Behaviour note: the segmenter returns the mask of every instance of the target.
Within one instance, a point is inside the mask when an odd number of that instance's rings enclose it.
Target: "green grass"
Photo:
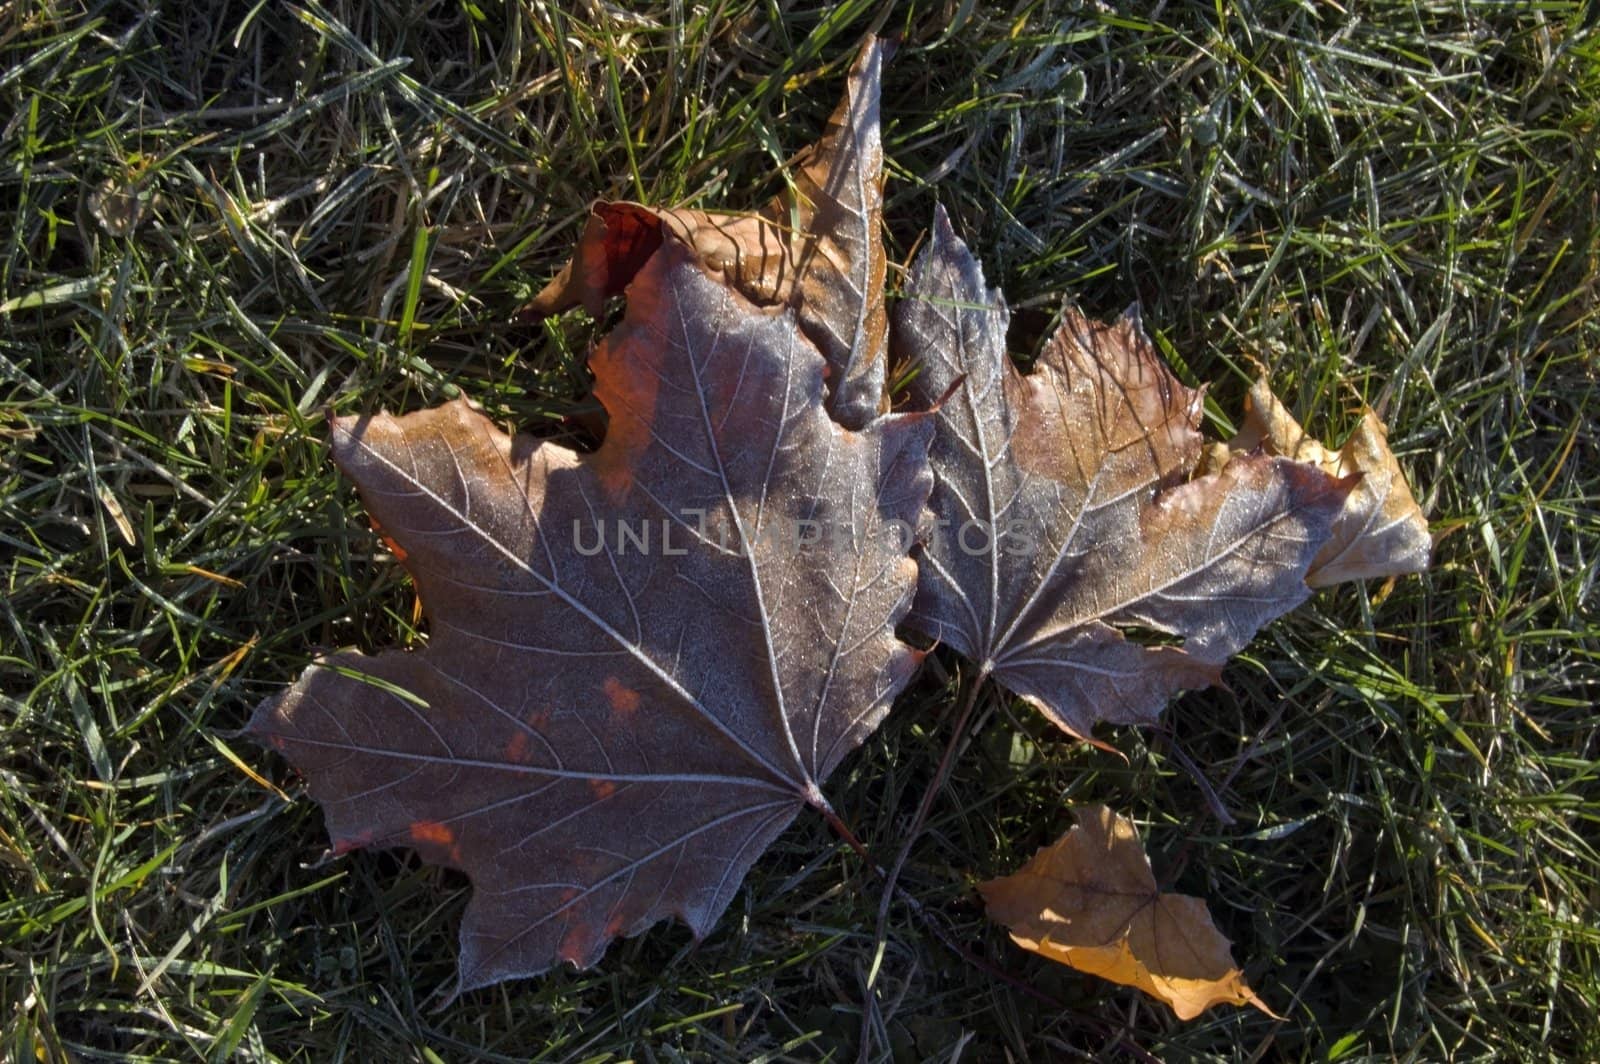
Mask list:
[[[1013,348],[1026,357],[1066,296],[1105,316],[1133,300],[1186,381],[1212,383],[1217,419],[1234,411],[1258,365],[1312,429],[1337,440],[1374,403],[1438,533],[1435,568],[1425,578],[1330,591],[1267,631],[1227,672],[1228,688],[1183,697],[1157,732],[1107,731],[1127,762],[1066,741],[1020,704],[989,703],[902,881],[983,964],[952,954],[904,907],[895,908],[873,994],[875,878],[815,817],[803,818],[762,861],[711,937],[663,926],[612,948],[601,967],[472,992],[442,1011],[467,882],[396,852],[328,857],[320,815],[281,761],[230,733],[323,647],[387,647],[417,638],[411,594],[325,458],[322,410],[412,409],[461,392],[538,433],[566,435],[585,402],[583,355],[600,328],[576,316],[528,327],[510,314],[561,262],[593,196],[748,208],[778,188],[780,163],[818,131],[877,4],[552,5],[455,2],[162,5],[0,1],[0,1059],[13,1060],[855,1060],[865,1025],[875,1060],[1243,1059],[1600,1059],[1600,615],[1600,393],[1600,43],[1582,3],[1257,3],[1251,17],[1200,4],[1167,4],[1147,19],[1081,3],[915,3],[887,10],[880,27],[907,40],[885,77],[891,248],[902,261],[942,201],[1015,307]],[[1069,800],[1103,801],[1139,819],[1162,883],[1207,898],[1254,986],[1286,1019],[1221,1008],[1186,1026],[1147,1000],[1020,953],[983,920],[971,884],[1012,868],[1066,826]],[[957,661],[943,657],[827,788],[838,810],[877,852],[894,852],[948,736]]]

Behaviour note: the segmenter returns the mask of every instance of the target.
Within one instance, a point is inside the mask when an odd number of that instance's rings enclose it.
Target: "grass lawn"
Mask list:
[[[472,2],[143,3],[0,0],[0,1060],[831,1061],[867,1060],[1600,1059],[1600,431],[1600,40],[1584,3],[1435,3],[1164,5],[1144,16],[1082,2],[576,4]],[[1209,382],[1218,432],[1261,366],[1311,430],[1341,440],[1367,402],[1379,410],[1436,532],[1435,568],[1425,577],[1333,589],[1269,628],[1226,670],[1227,687],[1184,696],[1155,731],[1105,730],[1127,761],[1067,740],[1019,701],[987,704],[901,880],[966,957],[899,905],[877,957],[878,880],[817,816],[803,816],[762,860],[704,942],[670,925],[614,946],[600,967],[473,991],[443,1009],[468,882],[399,851],[330,856],[320,813],[283,761],[231,732],[325,648],[395,646],[420,639],[412,591],[326,458],[323,411],[413,410],[462,392],[527,430],[568,436],[588,405],[584,353],[605,326],[577,314],[530,326],[512,314],[561,265],[594,196],[739,209],[762,203],[832,109],[857,41],[872,28],[904,39],[884,78],[888,243],[903,263],[942,202],[1013,306],[1012,350],[1032,354],[1069,297],[1104,318],[1132,301],[1186,383]],[[1067,827],[1070,802],[1103,802],[1138,819],[1162,885],[1205,897],[1254,987],[1284,1018],[1223,1007],[1182,1025],[1161,1005],[1023,953],[985,921],[972,884],[1015,867]],[[948,741],[961,662],[940,651],[876,736],[828,783],[829,799],[875,852],[892,855]]]

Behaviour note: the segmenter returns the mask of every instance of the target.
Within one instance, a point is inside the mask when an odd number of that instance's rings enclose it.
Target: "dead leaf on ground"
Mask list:
[[[798,335],[792,310],[756,307],[669,241],[646,260],[629,289],[626,317],[592,356],[597,395],[612,417],[604,444],[592,455],[502,432],[465,400],[411,415],[335,418],[332,453],[414,578],[429,621],[428,645],[419,652],[339,652],[313,666],[289,691],[260,705],[247,730],[287,755],[324,808],[336,849],[402,845],[469,874],[475,887],[461,930],[460,990],[544,971],[560,960],[592,966],[611,940],[675,915],[703,936],[726,907],[751,864],[805,805],[826,809],[819,785],[878,724],[921,660],[893,634],[909,605],[916,575],[903,529],[915,525],[931,485],[925,450],[933,425],[926,415],[885,415],[856,433],[842,429],[823,410],[823,361]]]
[[[1308,434],[1273,393],[1264,378],[1254,383],[1246,399],[1245,418],[1240,432],[1227,444],[1214,444],[1206,456],[1207,469],[1220,469],[1234,457],[1257,450],[1316,465],[1334,476],[1362,475],[1332,527],[1330,538],[1314,559],[1305,577],[1311,587],[1320,588],[1343,582],[1418,573],[1427,570],[1431,548],[1428,525],[1387,442],[1387,429],[1371,409],[1364,411],[1360,422],[1343,447],[1333,452]]]
[[[1160,892],[1132,822],[1100,804],[1075,808],[1078,823],[1014,874],[979,884],[990,918],[1010,930],[1012,939],[1024,948],[1089,974],[1139,989],[1169,1005],[1180,1019],[1191,1020],[1215,1004],[1251,1005],[1270,1015],[1275,1015],[1248,986],[1232,960],[1230,944],[1216,928],[1200,898]]]

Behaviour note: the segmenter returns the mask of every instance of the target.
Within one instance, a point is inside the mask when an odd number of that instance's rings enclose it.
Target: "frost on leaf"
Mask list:
[[[415,578],[430,630],[420,652],[334,653],[256,711],[248,731],[286,754],[324,808],[335,847],[404,846],[469,874],[474,888],[461,931],[459,988],[539,973],[562,960],[589,967],[613,939],[677,916],[699,936],[710,930],[752,863],[804,806],[827,807],[818,789],[844,755],[874,729],[920,660],[892,634],[909,606],[916,576],[903,529],[915,525],[931,486],[925,451],[933,425],[926,415],[885,416],[852,433],[823,410],[824,363],[785,307],[760,308],[713,276],[685,249],[668,242],[645,258],[628,288],[626,317],[592,356],[597,395],[612,419],[604,443],[593,455],[503,432],[463,400],[405,416],[339,417],[332,422],[332,453]]]
[[[932,448],[934,528],[918,551],[919,586],[909,625],[928,637],[950,645],[1073,734],[1087,736],[1096,722],[1150,723],[1174,692],[1215,683],[1224,661],[1244,646],[1259,627],[1307,598],[1306,575],[1357,478],[1337,479],[1316,466],[1258,452],[1235,455],[1215,474],[1191,476],[1201,455],[1201,393],[1184,387],[1164,366],[1133,312],[1106,326],[1070,310],[1029,374],[1019,372],[1005,352],[1007,309],[941,211],[894,316],[896,354],[920,363],[911,401],[928,408],[958,384],[936,412],[938,428]]]
[[[980,884],[990,919],[1008,928],[1017,945],[1086,973],[1140,989],[1170,1006],[1181,1020],[1192,1019],[1217,1003],[1251,1004],[1272,1016],[1272,1012],[1252,991],[1231,959],[1230,944],[1214,926],[1202,899],[1159,891],[1133,823],[1100,804],[1076,808],[1077,824],[1053,844],[1043,848],[1015,874]]]
[[[884,308],[886,257],[882,242],[883,162],[880,129],[880,77],[888,46],[882,39],[865,40],[848,78],[846,90],[821,139],[791,160],[788,188],[758,213],[742,215],[683,209],[659,209],[626,202],[595,202],[574,258],[527,308],[543,316],[580,304],[597,316],[607,298],[621,292],[655,247],[668,240],[690,249],[706,269],[759,305],[794,308],[800,328],[827,360],[828,410],[847,428],[861,428],[884,408],[886,314]]]

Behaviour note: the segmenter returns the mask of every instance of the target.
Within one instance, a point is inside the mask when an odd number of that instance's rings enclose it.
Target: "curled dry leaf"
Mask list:
[[[727,906],[748,868],[804,805],[827,809],[819,785],[876,726],[920,659],[893,635],[914,591],[915,569],[903,530],[915,524],[929,491],[927,415],[883,416],[856,433],[842,429],[823,410],[823,360],[799,333],[792,309],[757,307],[702,268],[687,250],[666,242],[643,263],[628,290],[626,317],[592,356],[597,395],[612,418],[604,444],[592,455],[502,432],[464,401],[409,415],[335,418],[332,454],[415,579],[431,628],[425,650],[368,655],[344,650],[314,665],[289,691],[260,705],[247,729],[288,756],[324,808],[336,848],[408,845],[429,861],[466,870],[475,887],[461,930],[460,989],[542,972],[561,960],[592,966],[611,940],[675,915],[702,936]]]
[[[1008,928],[1017,945],[1087,973],[1139,989],[1169,1005],[1180,1019],[1190,1020],[1217,1003],[1249,1004],[1273,1016],[1272,1011],[1252,991],[1231,959],[1230,944],[1215,927],[1201,899],[1159,891],[1133,823],[1100,804],[1075,808],[1078,823],[1052,845],[1043,848],[1015,874],[980,884],[990,918]]]
[[[957,386],[936,412],[938,429],[930,454],[935,476],[933,533],[917,553],[920,586],[909,624],[928,637],[948,643],[1071,733],[1087,737],[1095,722],[1150,723],[1175,692],[1216,682],[1222,663],[1245,645],[1259,627],[1309,596],[1305,575],[1357,478],[1337,479],[1315,466],[1258,453],[1237,455],[1214,474],[1190,478],[1201,453],[1201,393],[1184,387],[1166,368],[1132,312],[1105,326],[1069,310],[1028,376],[1018,372],[1004,349],[1008,313],[1000,293],[986,289],[980,268],[940,211],[893,320],[897,354],[920,360],[912,401],[929,407]]]
[[[683,209],[661,209],[623,202],[596,202],[572,260],[526,309],[543,316],[580,304],[597,316],[606,299],[621,292],[654,249],[666,240],[691,248],[706,269],[761,306],[788,305],[796,311],[801,332],[817,346],[828,364],[829,412],[847,428],[860,428],[884,410],[886,317],[884,307],[886,259],[882,242],[883,164],[880,130],[880,75],[889,45],[872,37],[862,44],[843,97],[820,140],[797,155],[789,170],[791,185],[759,213],[742,215]]]
[[[1334,476],[1361,475],[1332,528],[1330,538],[1315,557],[1305,577],[1309,585],[1317,589],[1341,582],[1425,572],[1429,561],[1431,546],[1428,525],[1387,442],[1387,429],[1370,408],[1342,448],[1334,452],[1306,433],[1262,378],[1255,383],[1247,396],[1244,423],[1239,433],[1226,444],[1214,444],[1206,456],[1206,467],[1219,470],[1235,457],[1258,450],[1316,465]]]

